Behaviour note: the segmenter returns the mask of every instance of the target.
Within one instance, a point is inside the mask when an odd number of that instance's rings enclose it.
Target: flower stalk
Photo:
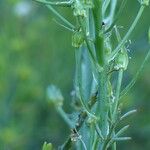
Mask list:
[[[150,49],[148,52],[140,68],[129,84],[127,85],[125,89],[121,91],[123,87],[122,82],[124,80],[123,76],[128,66],[129,59],[128,58],[128,52],[125,44],[129,39],[143,13],[146,6],[149,5],[149,0],[140,0],[140,8],[131,26],[123,38],[122,39],[116,23],[125,5],[126,0],[123,1],[118,12],[116,8],[119,4],[117,0],[79,0],[61,1],[35,0],[47,6],[53,14],[56,19],[60,21],[60,25],[73,32],[72,39],[72,45],[75,49],[76,65],[75,82],[74,87],[75,95],[75,99],[79,104],[78,108],[79,110],[78,120],[74,123],[70,120],[64,110],[58,104],[61,98],[59,91],[59,96],[55,98],[52,91],[49,93],[50,97],[58,101],[51,100],[55,105],[56,109],[69,126],[71,133],[66,142],[59,148],[62,150],[76,149],[81,150],[83,149],[88,150],[106,150],[111,147],[113,150],[117,150],[117,142],[130,140],[132,138],[121,136],[129,127],[129,125],[122,127],[118,132],[116,128],[123,119],[136,112],[136,110],[129,111],[123,115],[120,114],[119,109],[120,100],[132,87],[135,83],[146,62],[147,62],[150,56]],[[63,15],[59,13],[53,6],[60,7],[67,7],[72,10],[72,14],[75,20],[75,24],[70,23]],[[114,43],[111,36],[115,36],[117,40]],[[116,84],[112,83],[115,75]],[[112,45],[116,45],[115,50]]]

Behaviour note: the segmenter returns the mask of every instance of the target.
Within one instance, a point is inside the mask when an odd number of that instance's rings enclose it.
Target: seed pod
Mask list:
[[[84,41],[84,37],[81,31],[78,31],[74,32],[74,33],[72,37],[72,46],[76,48],[78,48],[82,45]]]
[[[114,68],[117,70],[120,69],[126,70],[128,65],[129,59],[128,60],[128,55],[126,50],[121,50],[123,51],[119,52],[117,56],[116,55],[115,64],[116,64]]]

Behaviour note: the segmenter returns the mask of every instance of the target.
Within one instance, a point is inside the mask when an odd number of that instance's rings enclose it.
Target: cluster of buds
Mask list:
[[[77,31],[76,30],[73,34],[72,39],[72,46],[76,48],[78,48],[83,44],[84,40],[84,36],[81,30]]]
[[[87,118],[87,123],[88,125],[92,125],[97,123],[98,119],[95,115],[90,115],[88,119]]]
[[[64,99],[62,95],[60,90],[54,85],[49,85],[47,89],[47,94],[49,102],[51,103],[56,107],[61,107],[63,105],[63,101]]]
[[[75,0],[72,6],[73,10],[74,17],[75,16],[77,16],[86,17],[87,15],[86,9],[88,8],[92,8],[93,6],[92,0],[82,0],[78,1],[80,0]]]

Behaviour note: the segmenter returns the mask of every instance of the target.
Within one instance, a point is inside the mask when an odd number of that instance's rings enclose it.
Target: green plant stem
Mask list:
[[[74,129],[73,130],[79,131],[79,130],[82,126],[85,121],[86,117],[87,119],[88,114],[84,111],[82,111],[79,115],[77,122]],[[70,137],[66,140],[66,142],[61,146],[61,150],[69,150],[72,146],[73,142]],[[97,96],[97,91],[91,98],[88,103],[88,106],[90,110],[96,102]]]
[[[109,134],[108,135],[105,141],[104,142],[102,149],[102,150],[106,150],[106,148],[107,148],[109,143],[111,139],[111,137],[113,133],[114,129],[116,126],[117,122],[116,122],[110,126]]]
[[[123,76],[123,69],[121,69],[120,71],[119,69],[118,79],[116,92],[115,99],[114,111],[112,115],[112,118],[113,124],[116,120],[117,114],[117,110],[119,99],[120,94],[121,84]],[[116,36],[119,43],[121,41],[121,37],[118,30],[116,26],[115,25]],[[112,146],[112,150],[116,150],[116,142],[115,141],[111,144]],[[112,136],[116,135],[115,134],[115,127],[112,131]],[[109,143],[108,141],[106,148],[108,147],[110,142],[111,142],[112,138]],[[121,50],[125,50],[125,49],[124,45]]]
[[[76,89],[76,93],[80,94],[79,95],[79,99],[82,106],[85,111],[89,114],[90,114],[89,109],[86,105],[83,94],[82,85],[81,86],[82,82],[82,74],[81,67],[82,61],[81,63],[82,52],[82,48],[79,49],[78,48],[75,52],[76,64],[76,87],[78,87],[78,89]]]
[[[134,109],[134,110],[129,111],[123,115],[121,116],[119,120],[121,121],[131,115],[137,112],[138,111]]]
[[[56,23],[57,24],[62,27],[72,32],[75,32],[75,30],[67,26],[66,26],[55,19],[53,19]]]
[[[108,130],[108,108],[107,91],[107,82],[106,65],[105,59],[104,46],[104,38],[102,26],[102,0],[96,0],[94,1],[93,16],[94,20],[95,34],[95,49],[98,62],[98,64],[104,69],[98,73],[99,78],[98,89],[98,101],[96,115],[100,117],[99,122],[100,130],[101,128],[102,137],[106,138]],[[103,144],[103,140],[101,143],[101,148]]]
[[[104,37],[102,29],[102,0],[94,0],[93,4],[94,2],[93,15],[94,19],[95,33],[95,48],[96,54],[98,61],[99,65],[102,67],[103,67],[105,62],[104,51]]]
[[[103,19],[105,16],[105,14],[110,2],[110,0],[105,0],[103,3],[102,7]]]
[[[103,137],[106,138],[108,130],[108,108],[107,91],[107,82],[106,65],[105,59],[104,46],[104,37],[102,29],[102,0],[94,0],[93,16],[94,20],[95,34],[95,49],[98,62],[101,67],[103,67],[103,70],[99,72],[98,79],[99,77],[98,90],[98,101],[96,113],[96,116],[100,117],[99,122],[99,124],[102,134]],[[100,144],[103,145],[103,142]]]
[[[98,149],[102,150],[106,150],[110,146],[114,150],[116,150],[116,141],[127,140],[131,139],[128,137],[119,137],[119,135],[125,131],[129,127],[127,126],[124,127],[115,134],[115,129],[119,122],[131,114],[135,112],[135,110],[128,112],[121,117],[118,117],[118,107],[119,101],[132,87],[135,83],[145,64],[150,56],[150,49],[146,56],[140,68],[137,72],[135,76],[123,91],[120,94],[123,75],[124,70],[120,67],[118,74],[117,85],[115,95],[115,100],[111,107],[110,99],[112,95],[108,90],[108,83],[110,79],[107,75],[109,67],[113,64],[107,64],[106,58],[105,47],[105,41],[108,45],[107,37],[109,38],[106,33],[110,31],[114,26],[118,18],[115,13],[117,2],[117,0],[91,0],[95,6],[90,8],[86,2],[90,2],[87,0],[73,0],[56,2],[44,0],[34,0],[41,3],[42,3],[48,7],[57,19],[61,22],[60,25],[71,31],[82,31],[83,35],[84,35],[83,44],[80,48],[76,50],[76,79],[75,83],[76,89],[76,94],[79,99],[83,109],[79,114],[76,124],[74,125],[63,110],[62,107],[58,107],[57,110],[60,115],[73,131],[78,134],[78,132],[85,123],[87,117],[96,117],[92,119],[93,123],[94,121],[90,139],[91,137],[90,149],[94,150]],[[144,10],[146,4],[141,6],[131,26],[128,31],[122,40],[115,26],[117,38],[119,43],[114,51],[110,54],[109,61],[114,60],[119,51],[123,51],[125,48],[125,43],[129,38],[134,29],[138,22]],[[91,84],[85,84],[89,78],[83,81],[85,78],[84,73],[82,69],[83,61],[83,55],[82,51],[83,45],[86,45],[86,49],[88,53],[87,59],[91,61],[91,71],[86,68],[91,74],[91,81],[94,81],[93,73],[98,83]],[[60,14],[51,6],[57,6],[70,7],[76,10],[78,12],[73,14],[76,17],[78,25],[76,27],[66,19]],[[102,22],[108,7],[111,2],[109,18],[110,23],[108,28],[104,32],[104,27],[102,26]],[[65,143],[61,146],[60,150],[69,150],[73,148],[74,140],[69,136]],[[76,138],[82,142],[82,146],[77,149],[83,149],[87,150],[86,144],[84,143],[85,139],[84,133],[89,132],[83,127],[83,140],[80,135]],[[91,92],[96,85],[98,88],[98,92],[94,95],[90,99],[88,104],[87,101],[91,95],[90,91]],[[123,2],[121,7],[118,13],[120,15],[124,6]],[[97,99],[96,107],[90,111],[96,101]],[[86,92],[85,87],[89,85],[88,89]],[[94,116],[91,112],[94,112],[92,111],[96,111]],[[77,17],[75,14],[81,15]],[[85,99],[85,94],[88,95]],[[89,74],[86,72],[88,77]],[[126,2],[126,0],[122,1]],[[90,39],[94,39],[93,41]]]
[[[98,145],[98,140],[96,136],[96,133],[95,136],[94,141],[92,146],[92,150],[96,150]]]
[[[110,18],[109,21],[110,19],[110,23],[111,25],[114,19],[115,12],[117,3],[117,0],[112,0],[111,3],[111,9],[109,17]]]
[[[97,116],[99,116],[100,117],[99,122],[100,127],[102,134],[103,137],[106,138],[108,130],[108,105],[107,92],[108,94],[107,89],[107,79],[106,70],[105,70],[100,73],[99,74],[99,79],[98,100],[97,113],[96,111]]]
[[[78,18],[78,20],[80,25],[83,33],[84,37],[88,50],[89,53],[92,61],[92,63],[93,61],[95,65],[96,62],[95,57],[93,51],[93,49],[92,48],[89,40],[86,33],[86,29],[84,23],[83,24],[84,20],[84,17],[83,19],[80,15]]]
[[[95,128],[94,124],[91,124],[90,127],[90,144],[89,148],[92,150],[92,147],[95,139],[97,135],[96,131],[95,133]]]
[[[60,14],[50,5],[46,5],[48,9],[50,9],[53,14],[59,19],[67,26],[70,27],[70,28],[75,30],[75,26],[72,24]]]
[[[76,78],[77,82],[76,80],[76,85],[78,88],[76,91],[76,93],[79,93],[79,99],[82,106],[84,110],[85,110],[89,117],[95,117],[90,111],[90,110],[86,104],[85,101],[83,93],[82,84],[82,73],[81,66],[82,64],[81,60],[82,58],[81,59],[82,55],[83,50],[82,52],[82,47],[78,49],[77,49],[75,53],[76,61]]]
[[[139,20],[144,10],[145,6],[143,5],[141,5],[141,6],[136,17],[128,31],[122,40],[116,48],[112,53],[110,57],[109,61],[113,60],[117,54],[120,50],[120,49],[125,43],[126,42],[133,31]]]
[[[70,128],[73,128],[74,126],[71,121],[67,116],[67,115],[62,108],[63,107],[58,107],[57,110],[59,114],[68,125]]]
[[[97,123],[95,125],[95,129],[98,135],[101,140],[104,140],[103,136],[99,127]]]
[[[84,148],[84,150],[88,150],[87,149],[86,145],[82,139],[81,137],[80,140]]]
[[[123,69],[120,69],[118,75],[117,87],[116,91],[114,104],[114,108],[112,116],[112,122],[114,123],[116,120],[117,111],[119,99],[120,92],[121,86],[123,75]],[[115,141],[112,145],[112,150],[116,150],[116,143]],[[115,134],[114,128],[113,130],[113,134]]]
[[[124,9],[126,4],[127,0],[123,0],[120,7],[119,8],[118,12],[117,13],[114,17],[113,21],[110,25],[104,32],[105,34],[112,30],[112,29],[118,20]]]
[[[116,142],[112,144],[112,150],[116,150]]]
[[[118,105],[119,101],[119,98],[121,87],[123,75],[123,69],[120,69],[118,75],[117,87],[115,97],[114,107],[113,118],[114,123],[116,120],[115,121],[116,117],[115,119],[117,112]]]
[[[43,0],[33,0],[35,1],[43,4],[50,5],[58,6],[67,7],[71,7],[72,3],[74,2],[72,1],[58,1],[56,2]]]
[[[120,99],[122,99],[131,89],[135,84],[143,69],[148,60],[149,60],[150,56],[150,48],[146,55],[139,69],[136,73],[132,80],[131,81],[125,88],[121,93]]]

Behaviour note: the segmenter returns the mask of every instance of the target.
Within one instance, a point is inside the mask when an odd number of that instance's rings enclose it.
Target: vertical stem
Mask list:
[[[68,117],[67,115],[62,108],[63,107],[58,107],[57,110],[60,115],[70,128],[73,128],[74,126],[71,121]]]
[[[76,84],[76,93],[79,97],[80,102],[84,110],[89,114],[90,114],[89,109],[86,104],[84,98],[82,86],[82,74],[81,67],[82,63],[81,59],[82,55],[82,47],[80,48],[75,51],[76,63],[76,82],[75,80]]]
[[[134,21],[133,22],[128,31],[124,37],[120,42],[116,48],[112,53],[110,57],[110,60],[113,60],[117,54],[120,50],[120,49],[125,43],[126,42],[133,31],[139,20],[145,8],[144,4],[143,6],[142,4],[141,6]]]
[[[116,117],[117,110],[118,106],[119,98],[121,87],[122,80],[123,76],[123,69],[120,69],[118,75],[117,87],[116,92],[115,99],[114,106],[113,119],[116,119],[115,117]],[[112,120],[114,121],[116,120],[114,120]]]
[[[100,73],[99,76],[99,84],[98,99],[99,101],[98,106],[99,104],[98,109],[98,113],[100,117],[100,125],[103,137],[105,138],[107,136],[108,128],[108,106],[107,91],[107,78],[106,71],[104,71]]]
[[[116,142],[114,142],[112,146],[112,150],[116,150]]]
[[[117,114],[117,111],[119,99],[121,87],[123,75],[123,69],[120,69],[118,75],[117,87],[115,96],[114,109],[112,116],[112,118],[113,124],[116,120]],[[116,142],[114,142],[112,146],[112,150],[116,150]],[[115,134],[115,131],[113,131],[113,134]]]
[[[80,140],[83,146],[84,150],[88,150],[87,149],[86,145],[82,139],[81,137]]]
[[[94,0],[93,16],[94,18],[95,34],[95,45],[96,53],[98,61],[98,62],[100,65],[101,66],[105,65],[104,64],[104,52],[103,48],[104,46],[104,42],[102,30],[102,0]]]
[[[95,131],[93,144],[92,147],[92,149],[90,150],[96,150],[98,145],[98,141],[96,132]]]
[[[109,15],[110,19],[109,17],[110,21],[110,25],[111,25],[114,19],[115,12],[117,3],[117,0],[112,0],[111,2],[111,6],[110,17]]]
[[[94,20],[95,34],[95,48],[96,54],[98,61],[99,65],[103,68],[101,72],[99,72],[98,79],[99,77],[98,90],[98,103],[96,115],[99,117],[100,117],[99,124],[102,134],[103,137],[106,138],[108,133],[108,106],[107,89],[107,75],[106,71],[107,69],[105,60],[104,45],[104,35],[102,29],[102,0],[94,0],[93,16]],[[102,149],[104,142],[105,141],[101,141],[100,149]]]

